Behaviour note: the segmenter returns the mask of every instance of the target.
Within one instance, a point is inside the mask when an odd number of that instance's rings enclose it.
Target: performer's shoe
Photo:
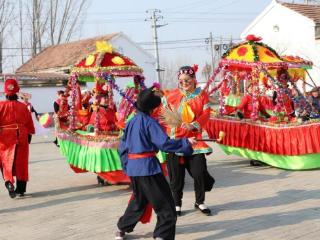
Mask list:
[[[10,181],[6,181],[8,182],[5,182],[5,185],[8,191],[9,195],[11,198],[15,198],[16,196],[15,189],[14,191],[14,186]]]
[[[59,146],[58,142],[56,138],[53,142],[57,147],[60,147],[60,144]]]
[[[253,166],[265,166],[266,164],[258,160],[250,160],[250,165]]]
[[[123,240],[125,236],[125,232],[124,232],[120,230],[118,230],[115,234],[115,240]]]
[[[196,209],[200,210],[202,213],[208,216],[209,216],[211,215],[211,211],[206,205],[202,203],[203,204],[199,204],[195,203],[195,205],[194,205]]]
[[[165,240],[163,238],[157,237],[153,239],[157,240]]]
[[[25,192],[22,192],[17,189],[16,188],[15,192],[18,196],[19,193],[19,197],[24,197]]]
[[[176,212],[177,216],[181,216],[182,215],[181,208],[180,206],[176,206],[175,209],[176,207]]]

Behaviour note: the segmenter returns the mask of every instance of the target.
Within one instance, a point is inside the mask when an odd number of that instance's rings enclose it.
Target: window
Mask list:
[[[320,39],[320,24],[316,24],[315,29],[315,39],[318,40]]]

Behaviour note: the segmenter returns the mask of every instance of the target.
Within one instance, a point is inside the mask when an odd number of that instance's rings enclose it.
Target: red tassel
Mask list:
[[[145,210],[143,215],[141,216],[140,221],[142,224],[146,224],[150,222],[151,220],[152,214],[152,210],[153,208],[151,204],[149,202],[146,206]]]
[[[151,220],[152,214],[152,210],[153,208],[151,204],[149,203],[148,203],[145,208],[144,214],[141,216],[140,221],[142,224],[146,224],[150,222]],[[129,200],[129,204],[134,198],[134,194],[132,194]]]
[[[185,163],[184,157],[179,157],[179,163],[180,165],[184,165]]]
[[[167,165],[165,162],[163,163],[161,163],[161,165],[162,171],[164,176],[168,176]]]

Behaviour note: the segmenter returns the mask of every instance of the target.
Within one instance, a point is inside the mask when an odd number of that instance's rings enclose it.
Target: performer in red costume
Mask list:
[[[277,71],[277,79],[280,85],[278,86],[277,91],[274,91],[273,97],[272,101],[274,106],[274,112],[278,113],[283,111],[285,118],[286,116],[289,120],[295,117],[294,106],[294,104],[292,100],[288,94],[291,91],[288,89],[289,75],[286,69],[282,68]],[[275,119],[271,119],[272,122]]]
[[[6,79],[4,86],[4,90],[7,100],[0,102],[0,167],[2,172],[6,187],[8,190],[10,197],[13,198],[19,193],[21,197],[25,194],[28,178],[28,167],[29,149],[28,136],[35,133],[34,127],[30,112],[25,104],[17,101],[18,97],[17,94],[20,89],[16,79]],[[14,188],[14,175],[16,178],[17,182],[15,190]]]
[[[89,124],[96,126],[98,125],[98,130],[101,131],[114,131],[118,130],[117,126],[116,125],[117,120],[116,115],[116,108],[114,102],[112,101],[112,97],[110,94],[111,88],[110,91],[107,89],[103,90],[105,91],[98,92],[98,93],[97,97],[96,95],[97,105],[93,111],[90,118]]]
[[[54,112],[57,114],[60,124],[60,127],[62,127],[61,125],[67,125],[69,114],[69,109],[67,95],[64,91],[60,90],[57,92],[58,98],[54,103]]]
[[[252,97],[253,91],[253,86],[251,83],[247,88],[247,95],[245,95],[242,99],[240,104],[236,109],[238,110],[237,114],[241,119],[243,118],[250,119],[253,109],[253,101]],[[270,116],[266,111],[265,106],[262,102],[260,97],[257,97],[257,104],[258,112],[262,113],[265,117],[269,118]]]
[[[178,74],[179,82],[179,88],[164,93],[163,104],[164,108],[176,109],[181,115],[183,123],[179,127],[173,128],[166,127],[167,134],[172,138],[177,139],[194,137],[197,139],[202,139],[203,132],[203,128],[209,119],[210,115],[210,107],[207,93],[196,87],[196,77],[197,65],[192,67],[188,66],[181,67]],[[195,208],[200,210],[204,215],[210,215],[211,211],[205,204],[205,192],[211,190],[214,183],[214,178],[208,173],[205,155],[211,153],[212,149],[203,141],[199,141],[192,145],[194,151],[192,156],[184,156],[181,154],[175,153],[171,153],[168,155],[167,164],[170,181],[170,185],[175,203],[177,215],[181,215],[181,210],[184,184],[185,174],[185,170],[187,170],[194,180],[195,198]]]

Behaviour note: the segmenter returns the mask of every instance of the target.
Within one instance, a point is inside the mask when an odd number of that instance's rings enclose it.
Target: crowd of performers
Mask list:
[[[121,107],[121,105],[130,104],[125,101],[120,103],[120,109],[125,109],[126,112],[117,111],[117,107],[113,100],[113,93],[111,88],[106,82],[101,84],[97,84],[95,88],[91,91],[87,90],[80,91],[80,86],[77,86],[80,98],[77,101],[76,108],[78,124],[77,129],[87,130],[92,131],[95,127],[100,132],[107,132],[118,131],[124,128],[125,122],[130,114],[135,111],[133,106]],[[61,90],[57,92],[57,99],[54,103],[54,111],[58,118],[61,128],[67,128],[69,125],[70,106],[68,103],[68,98],[71,92],[70,87],[67,87],[65,91]],[[141,89],[140,82],[144,80],[144,76],[134,76],[134,85],[127,88],[126,93],[131,99],[136,100],[137,96]],[[54,142],[58,145],[57,141]]]
[[[124,172],[130,177],[133,195],[123,215],[119,220],[117,226],[116,239],[123,239],[126,233],[132,232],[145,213],[150,203],[157,215],[157,222],[153,235],[155,239],[174,240],[177,217],[182,214],[182,203],[186,169],[193,179],[195,196],[194,207],[205,215],[210,215],[211,211],[205,203],[205,193],[212,190],[215,181],[207,169],[206,156],[213,151],[202,139],[206,139],[205,126],[210,117],[210,105],[208,93],[197,86],[196,76],[197,66],[184,66],[179,69],[177,88],[172,90],[162,91],[157,87],[147,88],[142,88],[139,82],[144,80],[140,77],[135,78],[134,85],[125,92],[137,103],[130,108],[125,108],[128,112],[117,111],[112,96],[112,92],[107,85],[97,85],[93,92],[85,91],[81,93],[78,86],[78,97],[76,105],[78,114],[77,119],[81,122],[76,128],[91,131],[97,128],[103,132],[111,132],[124,129],[123,137],[120,143],[119,152]],[[28,180],[28,156],[30,137],[35,131],[31,115],[34,110],[30,105],[18,101],[19,86],[15,80],[10,79],[5,81],[4,89],[6,97],[5,101],[0,102],[0,138],[7,140],[0,142],[0,165],[7,190],[12,198],[19,194],[23,195],[26,190],[26,184]],[[289,118],[300,117],[305,119],[319,116],[320,108],[320,102],[318,89],[312,89],[308,107],[302,107],[298,99],[301,95],[296,93],[297,89],[290,89],[290,98],[287,91],[274,93],[272,99],[262,95],[258,96],[258,108],[263,118],[272,118],[267,110],[279,106],[279,102],[283,103],[285,115]],[[58,97],[54,104],[54,110],[59,121],[61,128],[68,127],[70,110],[68,103],[70,89],[58,92]],[[250,118],[252,111],[252,97],[253,85],[248,85],[247,93],[242,99],[240,105],[233,109],[229,109],[229,113],[235,113],[241,118]],[[175,109],[181,114],[182,125],[170,126],[159,117],[163,108]],[[167,166],[169,177],[168,184],[156,155],[159,150],[167,153]],[[119,104],[129,104],[124,101]],[[128,115],[132,115],[129,122]],[[16,176],[16,189],[14,186]]]
[[[226,106],[224,114],[227,115],[231,115],[236,114],[241,119],[252,119],[254,104],[258,111],[258,120],[273,122],[293,122],[297,121],[302,122],[312,119],[320,118],[320,98],[319,94],[320,88],[315,86],[307,95],[302,94],[296,86],[290,83],[288,72],[284,69],[279,69],[277,73],[277,79],[280,85],[277,89],[271,89],[266,82],[258,86],[259,89],[255,101],[253,101],[253,92],[256,91],[255,86],[251,83],[247,85],[245,95],[243,96],[239,105],[234,107]],[[225,90],[221,89],[226,97],[231,93],[229,88]],[[274,113],[280,113],[278,115]]]

